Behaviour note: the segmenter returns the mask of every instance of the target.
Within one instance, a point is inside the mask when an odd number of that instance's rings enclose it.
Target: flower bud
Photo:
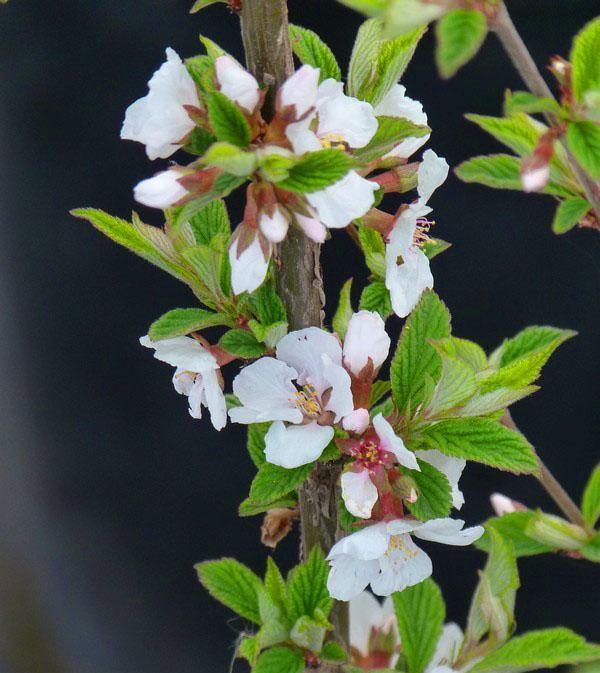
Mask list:
[[[313,217],[309,217],[295,212],[296,221],[304,233],[312,240],[318,243],[323,243],[326,238],[326,227],[317,219]]]
[[[550,173],[550,167],[548,162],[534,154],[534,155],[525,158],[522,163],[520,172],[523,189],[526,193],[542,191],[549,181]]]
[[[289,225],[289,217],[286,211],[277,204],[270,215],[267,210],[263,211],[259,214],[258,221],[259,227],[266,238],[273,243],[280,243],[286,236]]]
[[[304,65],[292,75],[284,82],[279,91],[278,102],[279,109],[295,105],[296,119],[298,119],[306,114],[310,109],[316,105],[317,97],[317,92],[320,70],[309,65]]]
[[[137,184],[134,190],[134,196],[135,200],[144,205],[155,208],[165,209],[172,206],[186,196],[188,192],[182,185],[179,180],[183,174],[176,169],[170,169],[159,173],[152,178],[146,179]]]
[[[587,533],[580,527],[570,523],[559,517],[541,512],[537,512],[532,520],[528,525],[525,531],[528,536],[541,543],[557,549],[573,551],[579,550],[585,543],[588,539]]]
[[[216,77],[222,93],[245,109],[247,112],[252,113],[258,104],[260,97],[260,91],[256,79],[231,57],[226,54],[217,58],[215,62],[215,69]]]
[[[368,409],[360,408],[353,411],[342,419],[342,426],[344,430],[358,434],[362,434],[368,427],[370,421]]]
[[[505,514],[512,513],[520,509],[525,509],[522,505],[519,507],[520,504],[505,495],[498,493],[493,493],[490,497],[491,505],[497,517]]]
[[[354,314],[349,321],[343,348],[343,362],[353,375],[358,377],[360,373],[367,364],[370,358],[372,362],[374,369],[378,369],[388,356],[390,345],[390,339],[385,330],[385,324],[380,315],[375,312],[363,310]]]

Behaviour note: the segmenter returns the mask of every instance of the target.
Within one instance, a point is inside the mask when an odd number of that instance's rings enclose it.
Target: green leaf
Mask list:
[[[325,661],[337,663],[346,661],[348,657],[346,650],[341,645],[334,641],[332,641],[325,643],[320,654],[320,658]]]
[[[331,624],[325,619],[314,619],[305,615],[296,621],[290,633],[290,638],[295,645],[313,652],[319,652],[323,646],[323,644],[327,631],[331,629]]]
[[[256,505],[260,504],[267,505],[287,495],[300,485],[308,476],[312,468],[312,464],[304,465],[297,468],[287,469],[265,462],[260,468],[251,485],[249,500],[251,503]]]
[[[348,279],[343,285],[341,290],[337,309],[332,321],[332,326],[334,330],[342,340],[345,338],[348,324],[353,314],[353,310],[351,302],[351,295],[352,279]]]
[[[364,22],[359,28],[351,56],[348,72],[348,78],[347,89],[350,96],[357,97],[364,82],[371,77],[372,72],[382,40],[383,28],[382,21],[371,19]],[[382,3],[388,0],[381,0]]]
[[[480,579],[473,598],[469,613],[466,635],[467,641],[476,644],[488,633],[491,637],[494,644],[502,644],[512,633],[514,629],[514,607],[516,592],[520,585],[515,554],[511,542],[503,537],[494,529],[488,529],[489,547],[488,559],[484,570],[480,575]]]
[[[188,72],[202,93],[206,94],[207,92],[214,91],[216,87],[214,61],[211,57],[205,54],[201,54],[184,60],[185,65]],[[208,131],[203,132],[208,133]]]
[[[514,638],[497,650],[486,656],[471,669],[472,673],[522,673],[527,671],[550,668],[565,664],[573,664],[600,659],[600,646],[585,641],[585,639],[566,628],[554,628],[530,632]]]
[[[493,530],[499,533],[503,538],[512,542],[516,557],[532,556],[553,551],[552,547],[539,542],[528,536],[526,531],[532,519],[536,515],[534,511],[529,510],[525,511],[518,511],[506,514],[500,517],[489,518],[484,524],[486,533],[474,543],[479,548],[485,551],[489,551],[490,547],[490,537],[489,530]]]
[[[210,327],[225,325],[229,325],[230,321],[226,316],[201,309],[191,308],[185,309],[174,309],[164,314],[159,318],[153,322],[149,329],[149,336],[154,341],[172,338],[184,335]]]
[[[251,130],[248,121],[237,105],[221,92],[215,91],[207,94],[206,99],[207,109],[210,125],[218,140],[224,141],[240,147],[246,147],[249,143],[251,139]]]
[[[487,368],[487,358],[484,350],[476,343],[468,340],[456,337],[450,337],[445,339],[439,340],[432,344],[438,351],[442,355],[459,360],[471,368],[474,372],[478,372]]]
[[[261,623],[259,612],[258,597],[258,592],[262,587],[262,582],[251,570],[234,559],[225,558],[218,560],[199,563],[195,567],[201,583],[213,597],[243,617],[257,624]]]
[[[401,413],[409,408],[414,411],[423,400],[426,387],[425,376],[429,376],[435,383],[439,378],[442,366],[441,358],[429,341],[450,337],[450,315],[447,308],[434,292],[426,291],[404,325],[390,369],[393,400]]]
[[[341,81],[341,72],[334,55],[330,48],[326,45],[316,33],[305,28],[290,23],[289,28],[290,41],[294,53],[303,64],[307,64],[320,69],[320,82],[326,79],[331,78],[337,81]]]
[[[429,260],[433,259],[438,255],[450,248],[452,245],[451,243],[439,238],[430,237],[422,243],[421,248]]]
[[[285,647],[275,647],[265,651],[261,654],[255,667],[252,673],[303,673],[305,666],[305,661],[303,655],[296,651]]]
[[[460,418],[441,421],[425,428],[422,432],[422,439],[428,448],[437,449],[447,455],[474,461],[517,474],[537,473],[539,469],[537,458],[531,446],[522,435],[507,428],[492,420],[483,418]]]
[[[267,559],[267,568],[264,580],[265,589],[271,600],[283,610],[284,610],[287,589],[285,582],[280,571],[272,557],[268,556]]]
[[[538,386],[531,385],[520,388],[511,388],[501,387],[489,392],[483,394],[479,393],[469,400],[456,414],[463,417],[478,416],[484,416],[505,408],[539,390]]]
[[[586,559],[596,563],[600,563],[600,534],[596,534],[590,541],[583,545],[579,551]]]
[[[341,4],[349,7],[368,16],[378,16],[383,12],[389,3],[389,0],[340,0]]]
[[[378,380],[373,383],[371,391],[370,405],[373,406],[382,398],[390,392],[391,388],[391,382],[384,380]]]
[[[345,176],[355,163],[347,153],[334,148],[329,148],[306,153],[290,168],[288,177],[278,183],[278,187],[297,193],[311,193],[325,188],[338,181]]]
[[[586,524],[593,528],[600,517],[600,463],[594,469],[591,474],[584,491],[582,501],[582,511]]]
[[[474,57],[479,50],[485,38],[487,31],[487,23],[484,14],[480,11],[457,9],[446,14],[436,23],[436,62],[441,76],[446,79],[455,74],[457,70]]]
[[[234,58],[214,41],[203,35],[199,36],[201,42],[204,46],[206,50],[207,54],[211,59],[215,60],[221,56],[226,55],[230,56],[234,61],[239,64]]]
[[[490,357],[490,366],[504,367],[524,356],[532,354],[550,347],[554,349],[578,333],[574,331],[550,326],[529,326],[510,339],[506,339],[501,345]]]
[[[185,151],[191,154],[202,156],[207,150],[217,139],[207,130],[200,127],[196,126],[190,135],[184,147]]]
[[[246,359],[260,357],[265,351],[264,345],[260,343],[252,333],[242,329],[231,329],[222,336],[219,341],[219,346],[229,353],[238,357]]]
[[[578,122],[570,122],[567,127],[567,132],[566,136],[569,147],[577,160],[587,172],[596,180],[600,180],[600,125],[590,121],[582,121]]]
[[[248,452],[254,464],[259,469],[266,461],[264,453],[265,447],[265,436],[270,426],[270,422],[264,422],[262,423],[255,423],[248,425],[247,438],[247,446]]]
[[[262,649],[285,642],[289,639],[290,628],[281,606],[272,599],[264,587],[261,587],[258,593],[259,606],[259,610],[262,626],[258,634],[261,648]]]
[[[196,0],[190,10],[190,13],[195,13],[206,7],[219,2],[226,4],[228,0]]]
[[[288,322],[279,322],[268,325],[263,325],[255,320],[249,320],[248,326],[257,340],[271,349],[275,348],[278,342],[287,334],[288,328]]]
[[[293,624],[303,616],[315,617],[315,611],[319,610],[326,617],[329,613],[333,604],[333,600],[330,596],[327,587],[327,579],[329,572],[329,567],[319,547],[313,547],[308,560],[292,570],[287,580],[287,600],[286,605],[288,617]]]
[[[365,261],[369,269],[377,278],[384,279],[386,274],[385,251],[385,245],[382,237],[380,233],[370,228],[361,225],[358,229],[360,243],[365,257]]]
[[[249,297],[249,302],[251,309],[261,323],[265,325],[270,325],[281,322],[286,322],[287,318],[284,306],[276,291],[274,283],[271,279],[264,283],[253,293]]]
[[[225,202],[221,199],[215,199],[206,205],[189,220],[189,223],[194,235],[197,244],[201,244],[208,245],[214,240],[216,236],[221,235],[228,241],[231,234],[230,222]]]
[[[552,225],[553,232],[557,234],[562,234],[567,232],[575,226],[592,207],[584,198],[578,197],[572,197],[565,200],[561,201],[556,210]]]
[[[445,6],[427,2],[421,2],[421,0],[392,0],[388,4],[386,12],[384,16],[385,20],[385,33],[387,37],[391,37],[404,34],[418,26],[423,26],[440,17],[446,10]]]
[[[540,113],[548,113],[558,115],[561,113],[561,108],[555,99],[547,97],[540,97],[526,91],[520,91],[512,92],[506,89],[504,103],[504,112],[505,116],[511,116],[520,112],[529,114]]]
[[[359,309],[378,312],[384,320],[391,315],[392,311],[391,300],[389,291],[383,282],[376,281],[371,283],[365,287],[361,295],[359,303]]]
[[[415,503],[406,503],[414,516],[421,521],[425,521],[436,518],[443,518],[449,515],[452,505],[451,487],[446,476],[424,460],[417,460],[422,471],[406,470],[406,474],[412,478],[416,485],[418,497]]]
[[[353,151],[353,154],[360,162],[367,163],[382,157],[397,146],[399,143],[408,138],[422,137],[428,134],[431,130],[428,126],[416,124],[409,120],[401,117],[377,116],[378,126],[377,131],[368,144],[364,147]]]
[[[572,81],[573,91],[577,100],[582,102],[587,92],[596,90],[600,88],[600,63],[598,57],[600,50],[600,16],[587,23],[584,27],[574,38],[572,50],[569,59],[572,65]]]
[[[422,673],[430,662],[434,653],[436,645],[441,635],[446,612],[444,602],[439,587],[431,578],[393,594],[393,600],[403,652],[406,659],[409,673]]]
[[[539,511],[535,511],[524,532],[528,535],[528,536],[541,543],[549,546],[556,550],[575,551],[579,551],[588,540],[588,534],[583,528],[571,523],[560,517]]]
[[[475,394],[477,387],[475,372],[471,367],[458,359],[442,356],[442,369],[440,378],[427,407],[435,415],[463,404],[467,402]]]
[[[229,295],[229,286],[224,286],[223,281],[226,276],[229,280],[229,275],[224,273],[228,269],[229,262],[226,250],[226,241],[221,238],[217,237],[208,245],[198,245],[187,248],[183,251],[183,256],[193,268],[197,275],[210,291],[214,297],[221,297]]]
[[[211,145],[203,156],[201,160],[203,164],[220,168],[229,173],[236,176],[241,177],[247,176],[253,173],[257,165],[256,158],[254,153],[244,151],[239,147],[228,142],[216,142]]]
[[[258,166],[263,177],[270,182],[277,183],[288,177],[290,168],[298,161],[298,158],[282,148],[275,146],[265,146],[257,157]]]
[[[517,114],[511,117],[503,118],[474,114],[465,114],[466,119],[476,124],[483,130],[491,135],[497,140],[508,147],[517,154],[522,157],[530,155],[535,148],[541,135],[538,129],[530,122],[530,118],[524,114]]]
[[[241,517],[249,517],[263,514],[271,509],[278,508],[293,508],[298,506],[297,498],[295,494],[290,494],[287,496],[268,503],[255,503],[248,498],[247,498],[239,505],[238,514]]]

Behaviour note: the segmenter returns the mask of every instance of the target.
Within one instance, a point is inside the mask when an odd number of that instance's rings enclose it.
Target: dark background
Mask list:
[[[226,672],[241,622],[207,596],[197,583],[192,565],[199,560],[232,554],[261,572],[267,555],[258,538],[259,518],[238,520],[235,507],[247,492],[252,473],[239,425],[216,434],[207,422],[193,421],[172,388],[170,368],[153,360],[137,341],[152,320],[169,308],[194,305],[192,295],[174,280],[106,240],[85,223],[69,218],[69,208],[92,205],[126,217],[133,206],[131,187],[164,164],[148,162],[140,145],[118,140],[125,107],[146,92],[146,81],[172,45],[183,57],[198,53],[200,30],[241,58],[237,21],[220,4],[192,17],[186,13],[192,0],[12,0],[0,9],[0,375],[1,462],[0,477],[0,668],[3,673],[75,671],[85,673]],[[489,349],[530,323],[576,328],[581,334],[558,351],[544,371],[541,392],[517,405],[514,415],[524,431],[577,500],[598,454],[599,288],[600,237],[597,232],[577,231],[560,238],[550,234],[553,200],[464,185],[452,176],[433,198],[436,233],[455,245],[433,263],[437,289],[454,313],[454,334],[474,339]],[[503,88],[522,86],[493,36],[478,57],[451,81],[442,83],[434,71],[429,33],[404,77],[410,95],[423,101],[434,131],[430,145],[453,165],[476,153],[498,151],[498,146],[461,118],[465,111],[499,114]],[[564,623],[590,638],[600,639],[597,567],[562,557],[524,559],[517,611],[520,630]],[[514,0],[514,19],[540,65],[555,53],[568,54],[571,36],[599,9],[595,0]],[[489,517],[488,493],[499,489],[536,506],[552,507],[534,479],[513,477],[472,465],[461,481],[468,500],[461,514],[472,524]],[[463,624],[471,591],[484,558],[479,552],[427,545],[448,603],[448,617]],[[318,30],[346,66],[360,17],[332,1],[291,0],[291,20]],[[364,276],[358,255],[340,231],[324,248],[325,275],[331,307],[342,280]],[[290,567],[298,544],[291,535],[274,554],[281,566]],[[156,222],[156,213],[144,212],[145,219]]]

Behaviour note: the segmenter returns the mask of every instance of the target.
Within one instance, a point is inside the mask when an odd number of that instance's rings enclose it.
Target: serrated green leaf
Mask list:
[[[255,503],[250,498],[246,498],[238,507],[238,515],[241,517],[250,517],[265,513],[272,509],[279,508],[294,508],[298,505],[296,494],[290,494],[290,495],[273,501],[268,503]]]
[[[334,55],[330,48],[326,45],[316,33],[305,28],[290,23],[289,28],[290,41],[293,52],[303,64],[307,64],[320,69],[320,74],[319,81],[321,82],[326,79],[331,78],[337,81],[341,80],[341,72]]]
[[[262,587],[262,582],[251,570],[234,559],[226,558],[220,560],[201,562],[195,566],[200,581],[213,597],[243,617],[257,624],[261,625],[258,602],[258,592]]]
[[[275,348],[278,342],[287,334],[288,328],[288,322],[279,322],[268,325],[263,325],[255,320],[249,320],[248,326],[255,337],[258,341],[265,344],[267,348],[271,349]]]
[[[346,650],[341,645],[334,641],[331,641],[324,644],[319,657],[324,661],[336,663],[346,661],[348,657]]]
[[[389,3],[389,0],[340,0],[340,3],[351,8],[368,16],[376,16],[382,13]]]
[[[378,403],[380,399],[381,399],[390,392],[391,388],[391,382],[384,380],[377,380],[372,385],[370,402],[371,406],[373,406]]]
[[[457,70],[474,57],[482,45],[487,33],[487,23],[483,13],[475,10],[458,9],[446,13],[436,24],[436,62],[441,76],[446,79],[455,74]]]
[[[369,269],[376,277],[381,279],[385,278],[386,273],[385,252],[385,245],[382,237],[380,233],[370,228],[361,225],[358,230],[361,247],[365,256],[365,261]]]
[[[490,357],[490,367],[503,367],[523,356],[533,353],[551,346],[557,347],[577,334],[576,331],[548,326],[538,326],[534,325],[526,328],[513,337],[504,341],[501,345]]]
[[[389,291],[383,282],[376,281],[371,283],[364,288],[359,301],[359,310],[365,310],[378,312],[385,321],[392,313],[391,299]]]
[[[321,650],[327,631],[331,629],[331,626],[327,620],[316,620],[304,615],[297,620],[291,630],[290,635],[291,641],[297,646],[315,653]]]
[[[438,518],[443,518],[449,515],[452,505],[452,497],[450,484],[446,476],[433,466],[423,460],[417,460],[422,471],[410,470],[405,470],[406,474],[416,483],[418,499],[413,503],[407,502],[407,506],[416,518],[422,521]]]
[[[280,571],[272,557],[268,556],[267,559],[267,568],[264,580],[265,589],[272,601],[280,607],[283,612],[285,603],[286,591],[287,591],[285,582]]]
[[[442,355],[442,368],[439,380],[427,405],[429,412],[433,414],[439,414],[465,403],[474,395],[477,389],[477,384],[474,370],[462,360]]]
[[[317,609],[323,616],[327,617],[333,604],[333,600],[330,596],[327,587],[327,579],[329,572],[329,567],[325,560],[321,551],[318,547],[313,547],[308,560],[292,570],[287,580],[287,600],[286,605],[288,617],[293,624],[303,616],[315,617]]]
[[[214,74],[214,62],[212,58],[205,54],[201,54],[184,60],[187,71],[200,89],[204,93],[215,89]]]
[[[264,505],[269,504],[283,497],[287,496],[303,482],[308,476],[312,468],[312,464],[306,465],[291,469],[287,469],[265,462],[260,468],[251,485],[249,500],[251,504],[260,505]]]
[[[283,303],[277,294],[272,278],[264,283],[254,292],[249,297],[249,301],[251,309],[261,323],[265,325],[271,325],[280,322],[288,321]]]
[[[211,145],[203,156],[201,160],[203,164],[220,168],[232,175],[240,177],[248,176],[254,172],[257,166],[256,155],[251,152],[244,151],[239,147],[229,142],[216,142]]]
[[[572,65],[572,81],[573,91],[577,100],[582,102],[587,92],[600,89],[600,63],[598,57],[600,50],[600,16],[587,23],[584,27],[574,38],[572,50],[569,59]]]
[[[448,338],[436,341],[432,343],[439,353],[459,360],[471,368],[475,373],[483,370],[487,367],[488,361],[484,350],[476,343],[468,340],[456,337],[448,337]]]
[[[567,127],[566,137],[570,149],[577,160],[590,176],[597,180],[600,180],[600,125],[594,122],[588,121],[582,121],[578,122],[570,122]]]
[[[399,143],[408,138],[413,138],[422,137],[428,134],[431,130],[428,126],[416,124],[409,120],[401,117],[377,116],[378,127],[376,132],[368,144],[364,147],[353,151],[353,154],[360,162],[367,163],[382,157],[397,146]]]
[[[207,110],[211,128],[218,140],[230,143],[243,148],[247,146],[251,139],[251,132],[249,124],[244,115],[236,104],[225,95],[217,91],[207,93],[206,98]]]
[[[255,423],[248,425],[247,438],[247,446],[248,452],[254,464],[259,469],[266,461],[264,453],[265,447],[265,436],[270,426],[270,422],[264,422],[262,423]]]
[[[191,308],[185,309],[174,309],[164,314],[150,325],[148,334],[153,341],[158,341],[184,335],[210,327],[225,325],[230,325],[230,320],[226,316],[201,309]]]
[[[236,657],[246,659],[251,666],[255,664],[260,652],[260,644],[258,636],[244,636],[240,642],[236,653]]]
[[[561,108],[554,98],[540,97],[526,91],[518,91],[512,92],[506,89],[504,103],[504,112],[505,116],[511,116],[520,112],[529,114],[540,113],[548,113],[557,115],[561,113]]]
[[[226,241],[216,236],[209,245],[198,245],[186,248],[182,253],[184,257],[195,271],[197,275],[210,291],[214,297],[227,297],[229,288],[223,285],[223,280],[226,275],[225,272],[228,268],[229,262],[226,250]]]
[[[434,653],[436,645],[441,635],[446,611],[444,602],[439,587],[431,578],[393,594],[393,602],[399,630],[403,653],[406,659],[409,673],[423,673]]]
[[[388,4],[384,15],[385,25],[385,36],[389,38],[404,34],[413,29],[419,26],[424,26],[444,14],[446,9],[443,5],[417,0],[391,0]]]
[[[538,460],[531,446],[522,435],[507,428],[492,420],[481,418],[459,418],[441,421],[422,429],[421,437],[427,448],[436,449],[447,455],[482,463],[492,467],[518,474],[536,473],[539,469]]]
[[[226,55],[230,56],[234,61],[240,65],[238,61],[235,59],[219,45],[214,41],[207,37],[201,34],[199,38],[201,42],[204,46],[206,50],[207,54],[211,59],[215,60],[221,56]]]
[[[357,33],[351,56],[348,72],[348,80],[347,89],[350,96],[357,97],[363,83],[371,77],[372,70],[376,61],[380,43],[382,41],[383,25],[381,21],[373,19],[369,19],[362,24]],[[388,0],[380,0],[382,4]],[[347,0],[341,0],[345,5]]]
[[[490,546],[490,536],[488,532],[491,529],[497,531],[503,538],[512,542],[516,557],[521,557],[532,556],[550,552],[554,550],[549,546],[541,543],[527,535],[526,530],[535,514],[534,511],[529,510],[525,511],[518,511],[506,514],[500,517],[489,518],[484,524],[486,531],[483,536],[474,543],[478,548],[489,552]]]
[[[554,233],[559,234],[565,233],[572,229],[591,209],[591,205],[584,198],[578,197],[572,197],[565,200],[561,201],[556,210],[552,224],[552,229]]]
[[[205,206],[189,220],[189,223],[194,235],[197,244],[209,245],[219,234],[229,241],[230,233],[230,222],[225,202],[221,199],[215,199]]]
[[[229,353],[240,358],[248,359],[260,357],[265,351],[264,345],[260,343],[252,333],[242,329],[231,329],[222,336],[219,341],[219,346]]]
[[[409,407],[413,410],[423,401],[425,389],[425,376],[429,375],[435,384],[438,380],[442,369],[441,358],[429,341],[450,337],[450,315],[447,308],[434,292],[426,291],[404,325],[390,369],[393,400],[401,413]]]
[[[600,659],[600,646],[586,642],[584,638],[565,628],[555,628],[529,632],[523,635],[513,638],[500,648],[486,656],[471,669],[472,673],[523,673],[527,671],[550,668],[565,664],[573,664]]]
[[[305,153],[296,164],[290,167],[288,177],[278,183],[278,187],[297,193],[310,193],[324,189],[344,177],[354,165],[354,160],[346,153],[334,148],[319,150]]]
[[[464,405],[456,414],[463,417],[482,416],[486,416],[499,410],[501,410],[539,390],[538,386],[533,385],[520,388],[509,388],[501,387],[490,392],[477,394]]]
[[[481,115],[477,114],[466,114],[465,118],[474,123],[497,140],[508,147],[517,154],[522,157],[530,155],[536,147],[541,134],[535,126],[531,124],[528,116],[524,114],[517,114],[511,117],[506,118]]]
[[[200,156],[204,155],[207,150],[216,140],[215,136],[205,129],[196,126],[188,138],[184,148],[188,153]]]
[[[289,639],[289,625],[283,612],[283,608],[272,599],[263,586],[258,590],[259,612],[262,625],[258,635],[261,649],[267,648],[285,642]]]
[[[351,295],[352,279],[348,279],[344,284],[340,292],[339,300],[337,309],[332,321],[332,326],[334,330],[342,340],[345,338],[348,324],[353,314],[353,310],[351,302]]]
[[[586,485],[582,499],[582,511],[586,524],[593,528],[600,517],[600,463],[593,470]]]
[[[304,656],[297,651],[284,647],[275,647],[265,651],[261,654],[255,667],[252,673],[303,673],[305,666]]]
[[[430,237],[422,243],[421,248],[429,260],[430,260],[449,249],[452,245],[451,243],[439,238]]]

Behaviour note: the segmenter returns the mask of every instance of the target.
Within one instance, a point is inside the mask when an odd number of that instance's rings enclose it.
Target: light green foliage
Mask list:
[[[485,416],[506,408],[520,400],[539,390],[539,386],[532,385],[519,388],[513,388],[501,387],[489,392],[479,393],[473,397],[456,413],[462,417]]]
[[[484,350],[477,343],[461,338],[452,336],[445,339],[442,339],[432,343],[439,353],[458,360],[468,366],[475,373],[481,371],[487,367],[487,358]]]
[[[184,60],[188,72],[199,88],[201,93],[205,94],[211,91],[215,90],[215,77],[214,62],[212,58],[204,53]]]
[[[348,324],[353,314],[353,310],[351,302],[351,297],[352,279],[348,279],[344,284],[340,292],[339,300],[337,309],[332,321],[332,326],[334,330],[342,340],[345,338]]]
[[[251,137],[251,132],[249,124],[239,107],[226,96],[217,90],[206,94],[206,102],[209,121],[210,125],[218,140],[226,142],[243,148],[249,144]]]
[[[368,144],[362,148],[353,151],[353,155],[359,162],[366,163],[373,161],[382,157],[407,138],[422,137],[428,134],[431,130],[428,126],[415,124],[407,119],[397,117],[377,116],[378,127],[376,132]]]
[[[391,385],[390,381],[380,380],[376,380],[373,384],[371,391],[371,397],[370,401],[372,407],[374,405],[387,394],[391,389]]]
[[[321,614],[316,618],[312,618],[305,615],[297,619],[290,633],[290,638],[294,644],[300,647],[311,651],[318,652],[322,649],[324,641],[328,631],[332,629],[332,625]],[[316,613],[321,613],[317,609]]]
[[[321,659],[327,662],[337,663],[346,661],[347,657],[347,654],[344,648],[335,641],[329,641],[323,647],[321,653]]]
[[[329,148],[304,154],[294,165],[289,168],[288,176],[279,182],[277,186],[290,191],[300,193],[309,193],[323,189],[343,178],[354,165],[354,161],[349,155],[334,148]]]
[[[174,309],[164,314],[151,325],[149,329],[149,336],[154,341],[176,337],[189,334],[209,327],[228,325],[231,323],[226,316],[197,308],[189,308],[185,309]]]
[[[556,550],[577,551],[588,541],[588,534],[581,528],[571,523],[560,517],[544,513],[540,511],[536,511],[531,518],[527,525],[525,532],[528,536],[542,544],[547,545]]]
[[[581,121],[568,123],[566,138],[570,149],[578,161],[589,174],[596,180],[600,180],[600,127],[597,123],[590,121]]]
[[[252,673],[303,673],[305,666],[304,657],[297,651],[284,647],[276,647],[265,651],[261,654],[255,667]]]
[[[408,668],[408,673],[422,673],[430,662],[441,634],[446,612],[444,602],[439,588],[431,578],[426,580],[393,595],[394,608],[397,619],[402,647]]]
[[[209,245],[198,245],[186,248],[182,252],[183,257],[206,286],[213,297],[219,299],[224,299],[230,295],[230,275],[229,260],[227,254],[227,241],[220,237],[215,237]]]
[[[427,448],[437,448],[444,454],[482,463],[495,468],[519,474],[537,473],[539,469],[537,458],[531,446],[522,435],[507,428],[493,420],[485,418],[459,418],[446,420],[427,426],[421,433],[421,438]]]
[[[511,541],[504,538],[494,529],[488,529],[489,542],[488,559],[473,597],[467,624],[466,639],[470,645],[476,645],[486,636],[496,646],[507,640],[514,630],[514,607],[516,592],[519,586],[519,579],[516,559]]]
[[[600,533],[597,533],[590,541],[583,545],[579,551],[587,560],[597,563],[600,563]]]
[[[184,147],[185,151],[191,154],[199,156],[204,155],[207,150],[216,140],[215,136],[204,128],[196,126],[191,133]]]
[[[360,242],[365,258],[366,265],[369,269],[376,277],[381,279],[385,278],[386,271],[385,256],[385,245],[382,236],[376,231],[368,227],[360,226],[358,229]]]
[[[248,425],[247,440],[247,446],[248,452],[254,464],[258,470],[266,461],[264,453],[265,447],[265,435],[270,426],[270,422],[264,422],[262,423],[255,423]]]
[[[242,329],[230,329],[219,339],[219,346],[229,353],[243,359],[247,359],[259,357],[263,354],[265,350],[264,346],[260,343],[252,333]]]
[[[258,600],[258,592],[262,587],[262,582],[251,570],[234,559],[226,558],[218,560],[200,563],[195,566],[200,581],[213,597],[243,617],[257,624],[261,624]]]
[[[389,0],[388,5],[384,14],[385,28],[385,33],[387,37],[394,37],[398,35],[402,35],[418,27],[423,26],[440,17],[446,10],[443,6],[428,2],[421,2],[421,0]]]
[[[436,62],[441,76],[446,79],[455,74],[457,70],[474,57],[483,43],[487,33],[487,24],[484,14],[478,11],[462,9],[458,9],[447,13],[436,23]]]
[[[291,493],[306,479],[312,468],[311,464],[291,469],[287,469],[265,462],[260,468],[252,483],[248,499],[241,504],[242,511],[247,510],[252,506],[256,510],[262,511],[283,498],[289,498]]]
[[[564,664],[574,664],[582,662],[600,660],[600,646],[586,642],[584,638],[565,628],[558,627],[536,631],[532,631],[514,638],[497,650],[486,656],[470,670],[474,673],[521,673],[534,670],[552,668]]]
[[[427,405],[429,411],[434,414],[438,414],[463,404],[475,394],[477,387],[475,372],[470,366],[459,359],[442,355],[442,368],[441,375],[432,396]]]
[[[321,82],[326,79],[331,78],[337,81],[341,80],[341,71],[334,55],[331,50],[321,39],[315,32],[299,26],[291,24],[289,28],[290,41],[294,53],[303,64],[307,64],[320,69],[320,74],[319,81]]]
[[[530,118],[525,114],[519,113],[508,117],[496,117],[473,114],[466,114],[465,117],[520,156],[527,156],[533,152],[541,134],[536,126],[531,123]]]
[[[259,642],[261,649],[267,648],[285,642],[289,636],[289,625],[284,614],[283,609],[278,603],[274,601],[263,586],[258,591],[259,611],[262,625],[258,634]]]
[[[539,113],[548,113],[558,115],[562,114],[562,109],[554,98],[540,97],[526,91],[519,91],[511,92],[508,88],[505,92],[504,105],[503,109],[505,116],[510,116],[520,113],[532,114]]]
[[[403,470],[415,482],[418,498],[414,503],[407,502],[406,504],[414,516],[421,521],[426,521],[430,519],[448,517],[452,506],[452,498],[450,485],[445,475],[427,462],[418,460],[421,471],[411,470]]]
[[[220,3],[226,4],[227,0],[196,0],[190,9],[190,13],[195,13],[199,11],[204,8],[213,4]]]
[[[227,52],[219,45],[217,43],[206,36],[200,35],[199,37],[201,42],[205,48],[207,54],[211,59],[215,60],[221,56],[226,55],[230,56],[236,63],[239,63],[232,55]]]
[[[391,300],[389,291],[383,282],[377,281],[371,283],[364,288],[359,301],[359,309],[378,312],[384,320],[392,314]]]
[[[255,664],[260,652],[260,641],[258,635],[253,636],[244,636],[239,643],[236,653],[236,657],[246,659],[251,666]]]
[[[557,234],[562,234],[571,230],[591,209],[591,205],[584,198],[578,197],[572,197],[560,202],[556,210],[552,225],[553,232]]]
[[[600,52],[600,16],[588,23],[574,38],[570,59],[572,66],[572,81],[573,91],[577,100],[582,102],[587,92],[600,90],[600,60],[598,56]]]
[[[600,517],[600,463],[593,470],[587,483],[583,495],[581,508],[586,524],[591,527],[594,527]]]
[[[436,384],[440,376],[442,367],[441,358],[429,341],[450,337],[450,315],[448,310],[434,292],[426,291],[404,325],[390,369],[393,400],[401,412],[410,408],[413,412],[423,401],[426,388],[426,375]]]
[[[192,230],[196,243],[208,245],[212,243],[216,236],[220,236],[228,240],[231,232],[230,227],[230,222],[225,202],[221,199],[216,199],[206,205],[189,220],[189,224]]]
[[[351,8],[368,16],[376,16],[382,13],[388,5],[390,0],[340,0],[341,3]]]
[[[322,617],[327,617],[333,604],[333,600],[329,595],[327,588],[327,578],[329,571],[329,567],[318,547],[314,547],[307,561],[292,570],[287,580],[286,610],[290,622],[294,623],[303,616],[319,619],[319,611]]]
[[[421,249],[430,260],[450,248],[452,244],[442,239],[430,237],[425,241],[421,245]]]
[[[253,173],[257,165],[255,153],[244,151],[239,147],[228,142],[216,142],[211,145],[203,156],[202,161],[205,165],[218,167],[231,174],[240,177],[248,176]]]
[[[476,546],[485,551],[489,551],[490,547],[490,537],[489,530],[493,530],[499,533],[505,540],[509,540],[513,545],[516,557],[531,556],[546,553],[553,551],[551,547],[536,540],[527,535],[526,531],[532,519],[536,515],[534,511],[529,510],[525,511],[518,511],[506,514],[500,517],[494,517],[485,522],[486,533],[474,543]]]

